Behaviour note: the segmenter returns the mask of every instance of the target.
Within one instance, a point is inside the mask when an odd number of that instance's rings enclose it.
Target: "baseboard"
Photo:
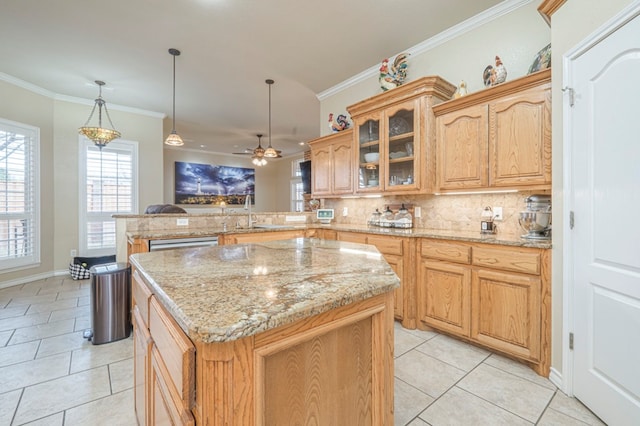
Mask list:
[[[34,281],[45,279],[54,276],[54,272],[47,272],[23,277],[12,280],[6,281],[0,283],[0,288],[6,288],[23,284]]]
[[[549,379],[554,385],[560,389],[564,389],[564,385],[562,377],[562,375],[559,371],[554,368],[551,368],[550,371],[549,375]]]

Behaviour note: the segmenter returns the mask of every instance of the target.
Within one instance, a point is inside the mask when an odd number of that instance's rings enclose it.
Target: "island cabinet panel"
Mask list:
[[[148,329],[149,323],[149,304],[152,294],[148,287],[141,278],[138,271],[134,269],[133,273],[132,286],[132,305],[138,309],[142,325]]]
[[[134,397],[135,409],[139,425],[147,425],[148,414],[146,401],[149,397],[148,383],[146,379],[150,374],[150,363],[149,356],[152,341],[148,330],[143,320],[137,307],[133,307],[132,316],[134,343]]]
[[[150,401],[149,420],[149,425],[176,425],[191,426],[195,424],[195,420],[190,410],[183,407],[179,398],[176,396],[174,387],[167,379],[170,375],[157,349],[154,345],[151,350],[151,371],[150,384],[152,396]]]
[[[550,252],[546,249],[430,239],[420,239],[418,252],[420,256],[417,274],[417,297],[418,327],[426,330],[434,328],[526,362],[540,375],[548,377],[550,365]]]
[[[306,233],[305,229],[298,230],[275,231],[263,232],[251,232],[235,234],[227,234],[223,236],[221,245],[248,243],[257,243],[261,242],[281,240],[297,238],[304,238]]]
[[[500,272],[478,270],[473,273],[472,287],[471,308],[474,318],[472,322],[471,338],[486,345],[531,361],[540,361],[540,354],[541,312],[540,313],[541,281],[539,277],[524,276]]]

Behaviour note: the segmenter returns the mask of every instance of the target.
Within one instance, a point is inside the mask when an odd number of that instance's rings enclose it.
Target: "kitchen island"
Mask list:
[[[233,425],[294,424],[393,424],[393,291],[400,284],[397,276],[374,247],[344,242],[300,238],[291,240],[143,253],[131,256],[133,275],[136,410],[140,424],[158,424],[165,421],[176,424]]]

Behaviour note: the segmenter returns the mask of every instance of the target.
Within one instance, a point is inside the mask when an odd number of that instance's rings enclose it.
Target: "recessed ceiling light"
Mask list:
[[[200,145],[200,148],[204,148],[207,146],[203,145]]]
[[[307,143],[303,141],[302,141],[298,143],[300,146],[303,146]]]

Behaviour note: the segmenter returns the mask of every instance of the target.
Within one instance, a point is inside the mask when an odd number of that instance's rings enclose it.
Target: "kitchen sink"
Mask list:
[[[292,227],[288,225],[268,224],[254,224],[253,226],[254,228],[271,229],[276,229],[288,228]]]

